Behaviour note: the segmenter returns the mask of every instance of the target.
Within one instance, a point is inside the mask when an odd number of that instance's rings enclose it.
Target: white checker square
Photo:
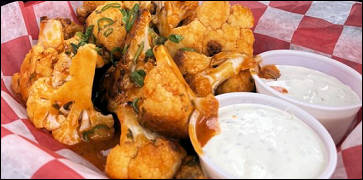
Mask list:
[[[351,8],[354,3],[355,2],[349,1],[313,1],[309,9],[306,13],[306,15],[314,17],[323,19],[331,23],[336,24],[344,24],[348,17],[350,13]]]
[[[22,119],[28,119],[26,110],[24,106],[20,104],[15,100],[7,93],[5,91],[1,91],[1,96],[8,104],[17,116]]]
[[[65,1],[47,1],[40,3],[33,6],[36,19],[39,28],[40,18],[40,17],[45,16],[46,16],[49,18],[54,18],[59,17],[72,19],[71,13],[70,11],[70,7],[69,7],[67,2]]]
[[[264,4],[267,6],[269,5],[270,1],[257,1]]]
[[[58,160],[66,165],[77,172],[79,174],[87,179],[105,179],[107,178],[105,174],[103,173],[101,174],[94,171],[84,166],[66,159],[58,159]]]
[[[338,57],[353,61],[357,63],[362,64],[362,28],[360,27],[348,26],[344,26],[343,30],[338,40],[334,49],[333,54],[334,55]]]
[[[362,122],[360,122],[355,128],[344,141],[341,146],[341,148],[342,150],[357,146],[362,145]]]
[[[1,6],[1,43],[3,43],[11,40],[28,34],[26,27],[21,10],[19,4],[19,2],[14,2]],[[9,33],[8,29],[12,29],[11,33]]]
[[[66,158],[71,161],[85,166],[92,170],[101,174],[103,173],[97,168],[97,167],[92,164],[76,153],[68,149],[63,149],[56,151],[56,153]]]
[[[15,133],[25,137],[30,140],[36,143],[38,143],[35,138],[23,122],[19,119],[3,125],[2,126]]]
[[[70,1],[70,3],[72,7],[74,12],[76,13],[76,9],[82,6],[83,2],[84,1]]]
[[[11,134],[1,138],[1,178],[17,178],[24,179],[24,178],[28,179],[41,167],[45,164],[54,159],[54,157],[45,152],[29,142],[22,138],[14,134]]]
[[[345,170],[344,163],[342,157],[342,153],[340,152],[338,152],[337,159],[337,165],[335,170],[331,178],[332,179],[348,179],[347,174]]]
[[[290,42],[294,33],[297,28],[303,17],[303,15],[289,12],[275,8],[271,7],[268,7],[260,19],[255,29],[255,32],[261,34],[266,35],[279,39],[289,42]]]

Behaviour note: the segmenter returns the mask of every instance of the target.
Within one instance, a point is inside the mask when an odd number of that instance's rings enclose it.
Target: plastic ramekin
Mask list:
[[[326,166],[318,178],[326,179],[331,177],[336,168],[337,160],[337,153],[335,145],[333,140],[328,132],[321,123],[308,113],[300,108],[290,103],[275,97],[265,95],[256,93],[243,93],[239,92],[237,93],[228,93],[216,96],[216,97],[219,102],[219,108],[230,105],[235,104],[241,104],[248,103],[261,104],[273,107],[293,114],[302,121],[313,129],[321,139],[324,145],[325,145],[327,162]],[[203,154],[198,154],[200,158],[201,166],[205,174],[210,178],[220,178],[222,179],[235,178],[237,177],[232,177],[225,172],[224,172],[219,168],[218,164],[213,164],[211,160],[206,156],[202,153]],[[190,122],[196,122],[191,120]],[[192,118],[194,117],[192,114]]]
[[[342,139],[351,125],[362,105],[362,76],[356,71],[348,66],[330,58],[320,55],[303,51],[289,50],[273,50],[258,54],[262,59],[261,66],[272,64],[279,65],[289,65],[305,67],[325,73],[336,78],[345,84],[351,87],[353,91],[355,91],[360,98],[360,102],[361,103],[347,106],[333,107],[311,104],[299,101],[284,95],[278,92],[267,85],[255,74],[252,75],[255,81],[257,92],[260,93],[277,97],[294,104],[300,107],[311,114],[324,125],[332,136],[337,145]]]

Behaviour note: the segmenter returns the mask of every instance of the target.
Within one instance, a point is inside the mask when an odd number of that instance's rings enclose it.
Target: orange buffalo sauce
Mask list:
[[[94,165],[99,169],[104,172],[107,156],[102,155],[102,151],[104,151],[114,147],[118,144],[119,144],[120,138],[120,133],[121,132],[117,131],[112,138],[106,140],[102,140],[86,142],[82,142],[75,145],[69,146],[67,146],[67,147],[87,160]]]

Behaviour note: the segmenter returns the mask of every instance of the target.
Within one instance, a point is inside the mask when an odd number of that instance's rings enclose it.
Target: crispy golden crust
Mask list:
[[[148,178],[172,178],[173,176],[179,168],[181,164],[182,159],[185,155],[185,151],[178,145],[170,141],[162,139],[158,139],[154,142],[149,142],[145,144],[138,146],[134,143],[124,143],[113,148],[107,158],[106,167],[105,171],[109,177],[114,178],[136,178],[141,179]]]
[[[177,143],[159,136],[157,134],[153,133],[139,125],[135,112],[130,107],[124,106],[115,111],[121,123],[121,131],[120,144],[113,148],[107,158],[105,171],[108,176],[112,178],[172,178],[180,166],[183,158],[185,157],[186,153],[182,147]]]
[[[174,34],[181,35],[183,38],[182,42],[176,43],[169,40],[165,43],[165,45],[168,49],[168,50],[172,57],[174,57],[177,51],[181,48],[187,47],[190,48],[194,49],[196,51],[201,53],[203,49],[203,45],[202,43],[204,39],[206,29],[203,25],[199,20],[195,20],[190,23],[190,24],[172,29],[170,34]]]
[[[98,6],[95,11],[94,11],[87,17],[86,24],[87,26],[94,25],[93,34],[97,38],[97,43],[101,44],[105,47],[110,51],[114,48],[119,47],[123,47],[126,35],[125,23],[122,20],[123,16],[119,8],[109,8],[103,11],[101,9],[109,3]],[[110,25],[110,19],[114,22]],[[122,7],[122,3],[119,3],[120,7]],[[109,18],[106,21],[105,18]],[[116,1],[112,3],[117,3]],[[100,11],[100,13],[95,12]]]
[[[174,58],[174,59],[180,70],[182,74],[189,74],[193,75],[198,73],[204,70],[209,67],[211,59],[204,55],[196,52],[185,51],[179,50],[176,54]]]
[[[199,160],[198,157],[194,156],[188,156],[183,159],[183,162],[178,172],[176,173],[175,178],[178,179],[207,179],[207,178],[204,174],[200,166]]]
[[[194,12],[198,6],[198,1],[165,1],[167,2],[158,3],[160,7],[156,7],[161,10],[156,14],[157,23],[156,23],[161,36],[168,37],[172,29],[178,26],[180,22],[193,15]]]
[[[193,110],[193,106],[184,86],[169,68],[162,65],[158,65],[146,75],[144,88],[143,89],[143,101],[141,107],[141,123],[157,132],[162,133],[163,135],[182,138],[187,138],[187,127],[189,116]]]
[[[255,90],[254,80],[253,79],[249,70],[243,70],[245,71],[241,71],[238,75],[234,75],[219,86],[216,91],[216,94],[220,94],[232,92],[251,92]]]
[[[170,30],[170,34],[176,34],[181,35],[184,39],[178,43],[168,41],[165,43],[173,57],[180,48],[192,48],[199,52],[209,56],[212,56],[222,51],[234,51],[247,54],[252,57],[253,51],[254,36],[250,28],[253,28],[254,21],[252,13],[249,9],[239,5],[230,6],[228,2],[218,2],[220,1],[210,2],[209,1],[201,3],[203,4],[196,9],[196,13],[188,19],[188,23],[176,28]]]

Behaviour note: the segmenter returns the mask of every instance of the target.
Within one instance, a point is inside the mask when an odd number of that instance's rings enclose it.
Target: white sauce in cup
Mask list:
[[[219,121],[221,129],[221,133],[215,136],[203,147],[204,155],[216,166],[222,171],[235,178],[317,178],[322,172],[327,164],[327,151],[320,137],[308,126],[301,120],[289,113],[269,106],[257,104],[235,104],[223,107],[219,109]]]
[[[296,100],[312,104],[324,105],[326,106],[335,107],[351,105],[359,104],[360,100],[359,96],[348,86],[344,84],[336,78],[321,72],[303,67],[286,65],[276,65],[280,72],[281,76],[277,80],[271,79],[267,79],[261,78],[268,86],[275,87],[281,87],[287,90],[287,93],[283,93],[283,94]]]

